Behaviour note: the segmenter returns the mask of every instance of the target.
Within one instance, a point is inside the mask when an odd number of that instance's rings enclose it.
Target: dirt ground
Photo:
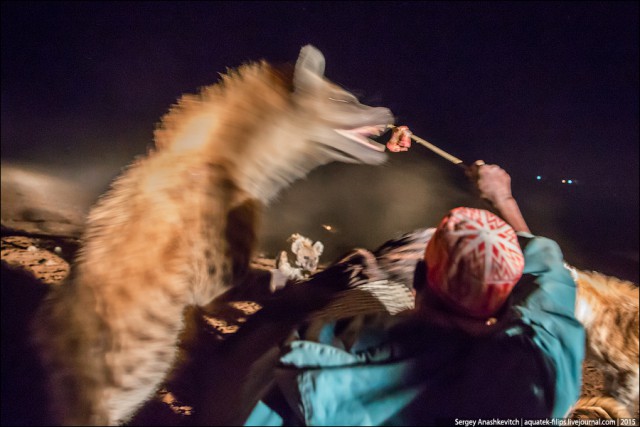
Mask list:
[[[78,240],[47,237],[37,237],[21,235],[9,235],[3,230],[1,253],[3,271],[2,294],[2,425],[46,425],[47,421],[42,411],[37,409],[43,405],[42,372],[32,354],[27,340],[28,332],[25,327],[37,306],[50,287],[59,285],[69,272],[69,262],[73,257],[77,248]],[[139,425],[186,424],[190,408],[177,402],[170,392],[160,392],[154,402],[149,402],[132,423]],[[584,365],[582,395],[592,397],[603,395],[603,377],[601,372],[587,361]],[[273,260],[255,260],[255,267],[272,268]],[[221,424],[234,421],[233,416],[229,415]],[[639,414],[636,410],[636,426]]]

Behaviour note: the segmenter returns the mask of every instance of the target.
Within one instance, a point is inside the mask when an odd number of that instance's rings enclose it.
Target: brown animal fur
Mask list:
[[[609,419],[632,418],[626,407],[613,398],[605,396],[600,396],[598,397],[584,397],[579,399],[576,404],[574,409],[571,414],[570,419]]]
[[[388,109],[363,106],[349,93],[324,79],[324,57],[313,46],[303,47],[293,74],[282,72],[265,62],[246,65],[224,76],[221,83],[204,89],[197,95],[186,95],[170,110],[155,133],[156,149],[130,166],[90,212],[83,241],[70,281],[60,288],[43,307],[34,325],[36,341],[51,375],[51,394],[58,423],[75,425],[124,423],[156,390],[174,363],[177,351],[176,342],[183,327],[185,307],[205,305],[233,285],[239,285],[248,277],[249,263],[256,238],[256,225],[260,206],[270,201],[281,189],[318,166],[332,161],[377,164],[385,160],[384,147],[377,146],[365,137],[382,132],[393,119]]]
[[[587,357],[594,361],[603,369],[605,376],[605,392],[625,406],[630,413],[634,413],[638,401],[639,385],[639,287],[633,283],[592,271],[587,271],[570,268],[577,283],[576,317],[584,326],[587,333]]]

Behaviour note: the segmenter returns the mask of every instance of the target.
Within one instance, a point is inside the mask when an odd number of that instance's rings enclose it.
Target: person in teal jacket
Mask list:
[[[479,161],[470,169],[481,196],[491,203],[501,217],[481,209],[459,208],[450,211],[435,229],[419,232],[395,242],[400,253],[409,246],[423,248],[417,252],[425,259],[415,261],[406,281],[417,290],[416,309],[395,316],[381,314],[359,324],[355,329],[345,320],[326,323],[320,333],[307,340],[304,331],[284,349],[276,369],[274,385],[252,411],[245,425],[464,425],[467,420],[521,420],[566,417],[579,396],[585,345],[584,329],[574,316],[576,285],[564,264],[562,251],[553,240],[532,235],[511,193],[510,177],[502,168]],[[383,245],[376,255],[393,253],[389,245]],[[424,246],[416,245],[415,236],[421,236]],[[391,271],[397,257],[393,261],[385,265]]]

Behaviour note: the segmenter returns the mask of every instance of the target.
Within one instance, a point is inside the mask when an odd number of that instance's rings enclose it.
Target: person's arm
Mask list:
[[[480,160],[474,163],[469,169],[469,174],[474,181],[481,197],[489,202],[501,217],[518,232],[523,232],[530,233],[530,230],[511,191],[511,176],[504,170],[496,165],[488,165]]]

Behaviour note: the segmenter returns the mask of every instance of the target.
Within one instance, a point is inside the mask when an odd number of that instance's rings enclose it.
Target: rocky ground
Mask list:
[[[69,272],[69,264],[77,248],[77,240],[72,238],[59,238],[12,232],[4,227],[1,246],[2,274],[2,425],[43,425],[48,423],[41,409],[45,398],[42,389],[42,373],[29,345],[26,326],[39,303],[51,287],[60,285]],[[134,420],[135,425],[188,424],[185,420],[189,418],[190,407],[177,401],[170,392],[163,390],[154,401],[149,403]],[[582,396],[600,396],[603,391],[603,375],[595,366],[585,362]],[[239,415],[233,411],[233,398],[229,397],[233,392],[231,387],[211,399],[226,400],[227,414],[215,421],[222,425],[235,422]],[[257,267],[272,268],[273,260],[255,260]],[[251,308],[239,307],[245,314],[250,312]],[[636,411],[636,426],[638,416]]]

